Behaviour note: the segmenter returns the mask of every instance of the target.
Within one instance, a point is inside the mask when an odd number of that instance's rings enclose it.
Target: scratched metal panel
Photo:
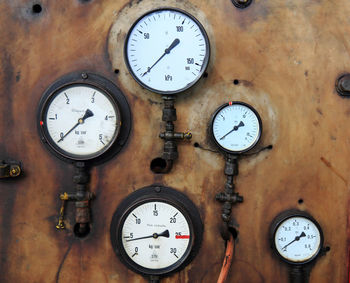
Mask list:
[[[82,1],[74,0],[48,1],[2,0],[0,4],[0,89],[1,103],[0,138],[0,158],[22,160],[25,175],[18,179],[0,181],[0,247],[1,251],[0,282],[146,282],[143,278],[126,269],[118,260],[111,248],[109,230],[112,215],[121,200],[134,190],[153,183],[161,183],[186,193],[199,208],[205,227],[202,247],[197,257],[187,268],[161,282],[216,282],[224,254],[224,243],[219,234],[221,206],[213,197],[224,188],[225,177],[223,173],[224,161],[222,156],[193,146],[195,141],[206,148],[215,149],[208,139],[207,128],[211,114],[219,105],[230,100],[241,100],[254,106],[261,115],[264,129],[260,146],[273,144],[273,150],[241,160],[236,190],[244,197],[244,203],[234,206],[233,215],[239,227],[235,254],[228,282],[287,282],[287,268],[272,255],[268,241],[268,227],[275,216],[283,210],[294,208],[308,211],[318,220],[324,230],[325,244],[331,248],[329,253],[318,261],[311,273],[310,282],[347,282],[347,228],[350,157],[350,100],[339,97],[334,90],[334,82],[339,75],[350,70],[349,46],[350,6],[347,1],[307,0],[302,1],[286,0],[254,1],[248,9],[238,10],[227,0],[214,1],[148,0],[123,1],[101,0]],[[98,196],[92,203],[92,232],[84,239],[75,238],[72,232],[74,221],[73,203],[67,205],[67,228],[64,232],[55,230],[60,204],[58,194],[72,189],[73,167],[58,160],[47,151],[38,139],[36,115],[39,100],[45,89],[60,76],[76,70],[87,70],[102,74],[117,84],[128,99],[133,115],[133,127],[127,145],[113,160],[92,170],[91,190]],[[155,175],[149,169],[150,161],[161,154],[163,144],[158,135],[163,128],[161,120],[161,97],[144,90],[133,80],[124,63],[122,46],[130,24],[147,10],[158,6],[171,6],[187,10],[201,21],[208,33],[212,51],[207,78],[178,99],[176,105],[178,116],[176,130],[190,130],[193,135],[192,141],[179,143],[179,158],[169,175]],[[41,4],[42,12],[33,13],[33,4]]]

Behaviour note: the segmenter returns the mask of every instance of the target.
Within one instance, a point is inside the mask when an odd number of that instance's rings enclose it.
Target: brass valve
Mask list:
[[[56,226],[57,229],[65,229],[64,220],[64,215],[65,203],[67,199],[68,201],[68,194],[66,193],[60,195],[61,202],[61,206],[59,216],[58,224]]]
[[[62,195],[61,193],[59,197],[61,200],[61,206],[60,208],[58,224],[56,226],[57,229],[65,229],[64,220],[64,214],[66,201],[75,201],[76,205],[77,213],[76,217],[78,221],[76,222],[81,223],[87,223],[91,220],[90,219],[88,211],[89,201],[94,198],[94,197],[93,193],[89,192],[84,192],[86,193],[82,195],[74,194],[69,194],[65,192]]]

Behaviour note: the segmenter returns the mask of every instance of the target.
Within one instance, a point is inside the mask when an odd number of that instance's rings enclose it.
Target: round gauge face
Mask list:
[[[208,64],[210,51],[209,42],[206,32],[200,23],[191,15],[183,11],[171,8],[165,8],[149,12],[137,20],[131,28],[127,36],[124,53],[127,66],[131,74],[140,85],[154,92],[162,94],[175,94],[186,90],[196,83],[202,76]]]
[[[164,202],[156,201],[151,201],[140,205],[130,211],[124,222],[121,235],[123,247],[128,257],[138,265],[148,269],[162,269],[170,267],[180,261],[189,254],[192,241],[189,224],[184,215],[174,206]]]
[[[304,263],[309,261],[313,259],[320,252],[322,239],[321,233],[318,227],[314,222],[309,219],[305,217],[299,216],[295,216],[287,219],[281,222],[277,228],[274,235],[274,245],[279,255],[287,261],[293,263]]]
[[[250,105],[240,102],[231,102],[223,105],[217,109],[212,118],[211,130],[216,144],[223,150],[230,153],[240,153],[245,152],[254,147],[261,137],[262,125],[260,117],[256,111]]]
[[[111,237],[112,245],[119,259],[130,269],[145,276],[154,275],[166,276],[182,269],[189,264],[198,252],[201,244],[203,231],[203,225],[198,210],[191,200],[185,195],[173,189],[162,186],[149,186],[138,190],[129,195],[121,202],[113,216],[111,227]]]
[[[94,158],[104,153],[112,144],[118,135],[120,129],[121,119],[119,110],[116,104],[106,92],[94,86],[87,84],[72,84],[56,90],[47,100],[42,110],[40,123],[47,141],[54,150],[65,157],[77,160],[86,160]]]

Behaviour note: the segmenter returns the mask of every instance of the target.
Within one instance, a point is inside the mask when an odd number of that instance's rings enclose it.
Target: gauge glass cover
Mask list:
[[[152,269],[162,269],[173,265],[184,257],[188,253],[191,242],[191,234],[188,222],[183,214],[175,207],[167,203],[158,201],[151,201],[143,204],[130,211],[125,220],[122,231],[122,239],[123,246],[129,258],[137,264],[145,268]]]
[[[201,220],[199,212],[193,202],[184,194],[174,189],[162,186],[148,186],[135,191],[125,198],[119,205],[113,216],[110,230],[112,245],[116,254],[125,265],[132,270],[145,276],[154,275],[167,276],[182,269],[190,263],[198,252],[201,244],[203,232],[203,224]]]
[[[107,93],[91,85],[85,84],[72,84],[58,90],[48,99],[42,115],[43,119],[41,123],[48,137],[48,141],[53,148],[61,154],[69,158],[80,160],[84,160],[94,158],[105,152],[115,140],[119,132],[121,120],[119,110],[117,106]]]
[[[259,115],[250,105],[240,102],[231,102],[221,106],[214,114],[212,121],[211,130],[216,144],[223,150],[230,153],[240,153],[245,152],[253,148],[260,139],[262,128],[261,120]]]
[[[127,36],[124,53],[127,66],[134,79],[142,86],[154,92],[162,94],[175,94],[186,90],[197,82],[203,74],[208,65],[210,50],[208,37],[202,25],[191,15],[184,11],[172,8],[165,8],[148,12],[137,20],[131,28]]]
[[[277,228],[274,237],[274,242],[277,252],[286,260],[295,263],[302,263],[310,260],[317,255],[321,248],[321,234],[319,229],[314,222],[309,219],[305,217],[299,216],[294,216],[296,217],[291,217],[281,222]]]

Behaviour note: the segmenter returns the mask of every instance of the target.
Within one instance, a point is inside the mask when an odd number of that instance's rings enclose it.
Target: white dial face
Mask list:
[[[96,157],[102,153],[108,148],[115,139],[120,127],[120,116],[118,111],[112,102],[105,93],[93,87],[82,85],[76,85],[64,89],[58,92],[48,105],[44,121],[41,121],[42,126],[46,127],[48,133],[52,140],[53,144],[60,153],[62,150],[64,155],[80,159]]]
[[[125,47],[127,64],[134,77],[140,84],[153,91],[161,93],[176,93],[185,90],[194,84],[201,77],[207,66],[209,58],[209,42],[206,34],[202,27],[191,17],[180,11],[169,9],[163,9],[148,13],[137,21],[130,31]]]
[[[250,108],[242,104],[233,103],[228,105],[220,110],[216,115],[213,122],[212,127],[213,134],[216,141],[220,146],[226,150],[234,152],[240,152],[251,148],[256,144],[260,137],[261,131],[258,117]]]
[[[166,268],[184,259],[182,258],[187,255],[191,241],[190,229],[187,221],[183,214],[178,209],[171,205],[164,202],[156,201],[151,201],[143,204],[132,210],[126,218],[122,230],[122,243],[125,251],[132,261],[145,268],[152,269],[157,269]]]
[[[279,254],[284,258],[290,261],[295,262],[304,262],[310,259],[318,253],[320,249],[321,241],[321,237],[320,232],[316,225],[312,221],[307,218],[303,217],[292,217],[282,222],[278,227],[276,231],[274,240],[276,248]]]

